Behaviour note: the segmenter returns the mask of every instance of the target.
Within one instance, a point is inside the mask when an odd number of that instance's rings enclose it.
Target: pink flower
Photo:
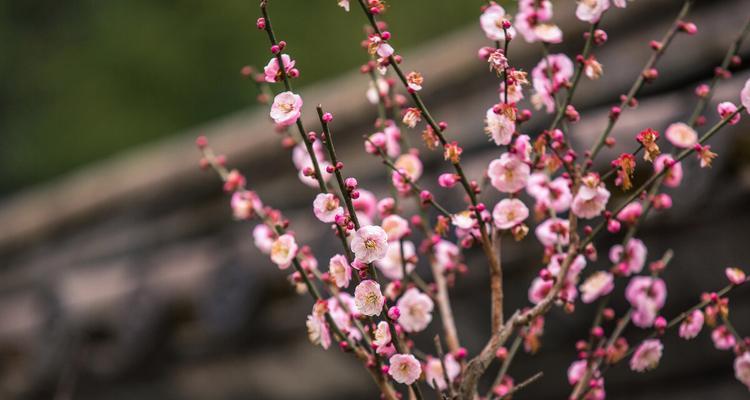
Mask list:
[[[630,368],[637,372],[643,372],[649,370],[655,369],[658,365],[663,353],[663,346],[660,340],[656,339],[650,339],[645,341],[637,348],[630,361]]]
[[[474,215],[474,212],[467,210],[463,210],[452,215],[452,224],[461,229],[468,230],[473,228],[475,224],[475,220],[471,217]]]
[[[389,366],[388,373],[396,382],[408,385],[410,385],[418,379],[422,372],[420,363],[412,354],[394,354],[389,360]]]
[[[510,143],[516,128],[515,121],[510,118],[507,114],[502,112],[498,113],[494,112],[494,107],[490,107],[486,112],[485,127],[485,132],[492,138],[496,145],[506,145]]]
[[[489,40],[496,41],[505,41],[505,32],[503,29],[503,25],[504,21],[509,19],[509,16],[506,16],[505,10],[499,5],[493,2],[489,5],[480,17],[480,24],[485,34]],[[508,32],[511,38],[515,36],[515,30],[511,27],[509,27]]]
[[[279,266],[280,269],[285,269],[289,267],[292,261],[297,254],[298,246],[293,236],[289,234],[285,234],[278,237],[272,244],[270,255],[272,261]]]
[[[538,304],[540,302],[548,295],[552,288],[554,284],[552,280],[544,280],[538,277],[533,280],[528,292],[528,297],[530,302],[534,304]]]
[[[627,223],[631,225],[635,224],[641,216],[643,211],[643,207],[640,201],[633,201],[625,206],[617,215],[617,219],[623,222]]]
[[[374,105],[378,104],[381,98],[385,97],[389,91],[389,86],[386,80],[380,77],[376,78],[376,84],[370,81],[368,89],[366,92],[366,97],[369,102]]]
[[[333,223],[335,220],[337,215],[342,215],[344,212],[343,207],[340,206],[340,201],[336,195],[329,193],[319,193],[316,197],[313,203],[313,208],[315,216],[322,222],[327,223]]]
[[[429,296],[422,293],[416,288],[409,288],[397,302],[397,306],[401,314],[398,322],[403,327],[406,332],[419,332],[423,330],[428,326],[432,319],[432,313],[434,306],[433,302]]]
[[[282,79],[277,57],[274,56],[268,63],[264,68],[265,81],[269,83],[279,82]],[[294,69],[295,63],[288,54],[282,54],[281,58],[284,65],[285,74],[289,75],[292,70]]]
[[[704,322],[704,316],[701,310],[695,310],[686,317],[680,325],[679,330],[679,336],[682,338],[687,340],[695,338],[700,332],[703,326]]]
[[[440,240],[433,248],[437,265],[441,271],[446,269],[455,267],[460,261],[460,250],[458,246],[453,243],[446,240]]]
[[[732,284],[737,285],[743,284],[747,280],[746,275],[744,271],[738,268],[725,268],[725,274],[728,279]]]
[[[631,280],[626,288],[625,294],[626,298],[631,305],[634,311],[632,317],[633,323],[637,326],[643,328],[647,328],[653,325],[659,311],[663,307],[667,294],[666,286],[663,280],[659,278],[654,278],[647,276],[635,276]]]
[[[682,122],[677,122],[668,126],[665,132],[665,136],[675,147],[682,148],[692,148],[698,141],[698,136],[694,129]]]
[[[501,192],[510,193],[514,193],[525,187],[530,173],[530,167],[520,159],[517,155],[509,153],[504,153],[499,159],[495,159],[489,164],[488,171],[492,186]]]
[[[593,218],[601,214],[604,210],[610,197],[610,193],[594,174],[590,174],[583,178],[583,183],[580,187],[578,192],[574,198],[571,207],[572,212],[580,218],[589,219]]]
[[[401,239],[405,236],[410,232],[408,221],[396,214],[392,214],[385,217],[382,222],[381,225],[383,229],[386,233],[390,242],[397,241]]]
[[[552,247],[558,243],[563,246],[569,245],[569,221],[557,218],[549,218],[536,227],[535,233],[539,241],[546,247]]]
[[[329,265],[329,274],[333,279],[336,285],[340,288],[345,288],[349,285],[351,278],[352,273],[351,268],[345,256],[338,254],[330,258]]]
[[[421,177],[423,170],[423,166],[421,161],[418,156],[410,153],[406,153],[401,155],[395,162],[394,164],[398,169],[403,171],[412,181],[416,181]]]
[[[232,196],[231,201],[231,206],[234,218],[240,220],[244,220],[252,218],[256,209],[262,209],[263,206],[258,197],[253,192],[247,191],[235,191]]]
[[[731,102],[723,102],[717,105],[717,111],[721,118],[723,119],[727,118],[734,113],[735,113],[737,109],[736,105]],[[727,124],[731,125],[735,125],[739,122],[741,117],[740,113],[736,113]]]
[[[270,254],[272,249],[273,244],[275,240],[275,234],[267,225],[263,224],[257,224],[253,230],[254,245],[263,253],[266,254]]]
[[[614,278],[611,273],[604,271],[597,271],[591,275],[580,285],[581,299],[584,303],[591,303],[599,298],[608,294],[614,289]]]
[[[619,8],[626,8],[627,6],[627,1],[629,0],[613,0],[614,5]],[[630,0],[628,1],[632,1],[634,0]]]
[[[711,336],[715,347],[719,350],[730,350],[736,345],[736,341],[735,337],[729,329],[724,325],[720,325],[712,331]]]
[[[392,338],[389,324],[385,321],[380,321],[377,326],[373,333],[374,338],[373,342],[376,346],[381,347],[385,346],[391,343]]]
[[[403,260],[406,259],[406,272],[411,273],[416,266],[415,263],[416,258],[415,245],[410,241],[404,241],[404,257],[401,256],[400,245],[398,242],[392,242],[389,246],[385,257],[374,262],[378,268],[388,279],[395,280],[400,280],[404,278],[403,273]]]
[[[493,209],[493,220],[497,229],[509,229],[523,222],[529,216],[529,211],[522,201],[515,199],[502,199]]]
[[[331,337],[329,328],[325,320],[324,313],[325,315],[326,306],[325,301],[321,303],[316,303],[313,307],[313,311],[307,318],[306,325],[310,342],[316,345],[320,345],[325,349],[329,349],[331,342]]]
[[[552,3],[548,0],[524,0],[519,3],[518,12],[515,19],[516,21],[515,26],[527,42],[532,43],[537,41],[541,41],[549,43],[558,43],[562,41],[562,31],[555,25],[549,22],[552,17]]]
[[[441,391],[447,389],[447,384],[444,378],[447,376],[449,381],[452,383],[462,370],[460,365],[450,353],[444,357],[442,364],[439,358],[431,357],[428,356],[425,368],[425,378],[429,386],[433,388],[436,388]],[[443,369],[443,364],[445,364],[445,372]]]
[[[577,18],[585,22],[593,23],[598,22],[602,15],[610,6],[609,0],[583,0],[578,2],[576,13]]]
[[[738,380],[744,384],[750,389],[750,352],[746,352],[741,355],[737,356],[734,363],[735,376]]]
[[[683,172],[681,162],[674,162],[674,158],[668,154],[662,154],[655,159],[653,164],[654,166],[655,173],[660,173],[664,169],[666,165],[671,165],[665,175],[664,181],[663,182],[665,186],[674,188],[679,186],[683,176]]]
[[[745,107],[745,111],[749,113],[750,113],[750,79],[748,79],[740,93],[741,104]]]
[[[571,386],[577,384],[583,377],[587,369],[587,360],[579,360],[572,362],[567,371],[568,382]]]
[[[572,61],[564,54],[552,54],[545,58],[542,58],[532,71],[532,81],[535,93],[531,100],[536,109],[540,109],[543,105],[548,113],[553,112],[555,108],[554,101],[552,94],[556,92],[562,85],[572,77],[574,69]],[[550,76],[553,78],[550,82]]]
[[[278,126],[288,126],[296,123],[301,114],[301,108],[303,104],[302,97],[289,91],[278,93],[274,99],[271,110],[270,116]]]
[[[567,255],[563,253],[559,253],[552,256],[546,268],[552,275],[557,277],[562,269],[562,265]],[[583,255],[579,254],[573,260],[570,265],[568,269],[568,277],[574,277],[578,276],[581,271],[586,267],[586,260]]]
[[[376,282],[372,280],[364,280],[359,283],[355,289],[354,300],[356,309],[363,315],[370,316],[375,316],[380,314],[385,302],[385,299],[380,289],[380,285]]]
[[[550,182],[550,177],[543,173],[535,173],[530,176],[526,190],[536,200],[538,205],[550,208],[558,213],[566,211],[570,206],[572,199],[572,195],[566,179],[562,177],[558,177]]]
[[[364,263],[370,263],[374,261],[382,259],[386,254],[388,250],[388,237],[386,233],[381,227],[371,225],[362,227],[355,233],[350,244],[351,249],[354,253],[356,259]]]
[[[359,194],[358,198],[352,200],[353,206],[360,220],[360,224],[364,224],[362,220],[363,220],[365,216],[367,220],[370,221],[374,218],[377,212],[377,199],[375,195],[371,192],[362,188],[358,189]]]
[[[628,276],[635,273],[640,273],[645,264],[647,253],[647,249],[644,243],[638,239],[634,238],[629,240],[626,245],[624,255],[623,253],[623,245],[616,245],[611,248],[609,254],[610,261],[618,265],[618,269],[623,275]]]

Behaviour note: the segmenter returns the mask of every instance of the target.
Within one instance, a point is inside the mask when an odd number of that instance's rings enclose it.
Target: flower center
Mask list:
[[[366,248],[372,250],[374,250],[377,246],[376,247],[376,242],[372,239],[367,239],[364,243]]]

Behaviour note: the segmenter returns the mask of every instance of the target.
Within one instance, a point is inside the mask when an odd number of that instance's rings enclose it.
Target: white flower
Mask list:
[[[286,91],[278,94],[274,99],[271,110],[270,116],[276,124],[283,126],[288,126],[293,124],[297,121],[301,114],[301,109],[303,102],[300,96],[290,91]]]
[[[403,384],[410,385],[416,381],[421,374],[421,365],[417,359],[411,354],[394,354],[389,360],[389,368],[388,372],[395,381]]]
[[[381,259],[386,256],[388,249],[388,236],[384,230],[380,227],[371,225],[362,227],[356,232],[352,239],[350,246],[355,255],[356,259],[366,264]]]
[[[503,199],[494,207],[492,215],[495,225],[498,229],[509,229],[516,225],[517,225],[524,221],[529,216],[529,211],[522,201],[515,199]]]
[[[406,332],[419,332],[423,330],[428,326],[432,319],[432,313],[434,304],[430,297],[422,293],[417,288],[409,288],[397,302],[397,306],[401,314],[398,321]]]
[[[319,193],[316,197],[313,203],[313,208],[315,216],[322,222],[327,223],[333,223],[337,215],[340,215],[344,213],[343,208],[339,205],[340,201],[337,196],[331,193]]]
[[[356,308],[362,315],[371,316],[379,315],[384,305],[385,299],[380,289],[380,285],[376,282],[372,280],[362,280],[355,289],[354,299]]]
[[[297,254],[298,246],[293,236],[289,234],[285,234],[278,237],[271,247],[271,253],[270,251],[271,260],[282,269],[288,268],[296,255]]]

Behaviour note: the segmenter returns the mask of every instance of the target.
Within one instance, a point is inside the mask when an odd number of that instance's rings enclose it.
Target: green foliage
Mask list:
[[[61,174],[73,168],[133,146],[168,135],[254,104],[255,87],[240,78],[239,68],[247,63],[261,68],[270,57],[265,36],[254,27],[259,13],[255,0],[200,1],[196,0],[10,0],[0,7],[0,77],[0,192],[8,192]],[[296,86],[304,85],[354,68],[366,58],[359,46],[365,19],[354,0],[349,14],[336,5],[336,0],[272,0],[270,10],[279,39],[290,43],[287,51],[295,57],[302,74]],[[387,18],[395,35],[393,41],[397,49],[408,48],[478,18],[480,1],[393,1]]]

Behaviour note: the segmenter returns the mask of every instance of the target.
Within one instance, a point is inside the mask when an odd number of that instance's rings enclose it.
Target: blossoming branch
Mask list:
[[[291,83],[301,74],[286,42],[273,29],[268,0],[262,0],[256,25],[269,39],[270,60],[261,73],[247,66],[241,71],[257,83],[261,103],[271,103],[269,115],[291,157],[302,184],[310,188],[310,212],[342,246],[337,254],[315,254],[312,248],[297,241],[292,222],[261,200],[241,171],[227,168],[224,156],[216,155],[205,137],[198,138],[202,166],[216,171],[223,181],[235,219],[259,221],[252,232],[255,244],[288,278],[299,293],[311,295],[313,304],[305,325],[311,342],[326,349],[334,347],[359,359],[385,399],[436,397],[448,399],[506,399],[555,371],[544,371],[516,380],[509,373],[518,351],[537,352],[544,333],[545,315],[558,309],[572,314],[580,304],[598,304],[589,335],[572,344],[578,355],[567,370],[571,399],[605,399],[605,373],[626,359],[631,370],[641,373],[656,368],[665,349],[660,338],[675,326],[681,339],[691,340],[707,326],[716,349],[735,352],[735,377],[750,389],[750,338],[741,336],[731,321],[728,294],[749,281],[744,272],[733,266],[725,269],[728,286],[700,295],[695,306],[670,319],[661,314],[669,295],[665,275],[674,253],[653,256],[637,233],[648,213],[669,210],[675,201],[667,191],[682,184],[685,163],[697,162],[704,169],[718,156],[707,142],[725,126],[737,124],[750,105],[750,80],[737,92],[740,106],[729,99],[719,103],[714,116],[704,114],[716,88],[742,61],[737,54],[750,29],[750,19],[740,28],[710,82],[696,87],[697,103],[687,121],[664,121],[666,126],[644,126],[632,135],[632,151],[617,155],[602,172],[594,168],[603,148],[616,144],[610,134],[624,111],[637,106],[641,88],[659,78],[658,63],[677,35],[697,35],[698,27],[688,20],[694,0],[687,0],[662,38],[646,44],[652,51],[630,88],[610,110],[606,125],[590,149],[575,148],[570,128],[582,119],[573,102],[581,79],[604,80],[606,69],[597,59],[597,49],[608,44],[604,18],[629,5],[626,0],[578,0],[574,15],[588,27],[580,53],[570,56],[554,50],[566,35],[556,23],[551,0],[519,0],[515,15],[493,1],[484,5],[477,15],[488,44],[477,50],[477,56],[498,79],[498,101],[483,112],[488,146],[497,148],[498,157],[487,164],[484,176],[468,176],[463,166],[463,150],[446,123],[436,118],[420,94],[430,78],[410,69],[391,41],[393,34],[382,17],[389,9],[383,0],[338,0],[338,6],[350,13],[361,12],[366,23],[362,72],[370,77],[365,96],[379,112],[374,131],[363,136],[363,151],[379,159],[390,178],[388,195],[372,193],[346,172],[345,161],[359,155],[336,154],[334,111],[316,106],[319,127],[308,131],[300,119],[305,104]],[[470,270],[463,256],[478,246],[484,255],[490,278],[491,331],[483,348],[473,355],[462,346],[450,299],[450,288]],[[536,239],[545,248],[538,258],[544,265],[528,286],[528,305],[505,305],[501,243]],[[512,49],[524,43],[541,48],[540,60],[530,72],[514,65]],[[439,150],[451,170],[426,183],[423,154]],[[413,339],[430,331],[435,319],[441,325],[432,349],[416,349]],[[441,200],[455,187],[463,192],[465,203],[460,209],[448,209]],[[628,310],[616,310],[609,305],[616,285],[624,286]],[[534,131],[523,128],[527,120],[549,116],[549,129]],[[483,193],[495,190],[504,197],[494,205],[485,204]],[[622,240],[606,250],[596,240],[605,234]],[[626,339],[634,328],[650,332],[644,341]],[[416,273],[418,264],[429,265],[430,277]],[[500,365],[497,376],[485,376],[492,362]],[[625,193],[625,201],[614,201],[613,190]],[[605,251],[603,267],[598,252]]]

